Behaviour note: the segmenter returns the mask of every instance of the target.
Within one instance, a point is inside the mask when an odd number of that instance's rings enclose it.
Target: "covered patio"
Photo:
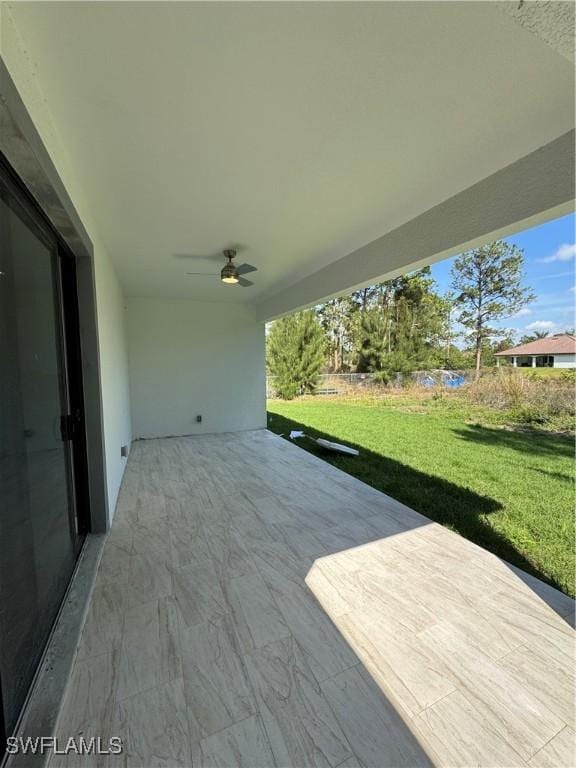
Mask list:
[[[574,6],[559,2],[297,2],[0,2],[0,179],[6,201],[2,307],[17,303],[8,320],[12,391],[2,403],[13,424],[5,465],[23,467],[19,485],[5,470],[6,487],[20,492],[10,510],[22,540],[8,531],[1,573],[8,574],[0,633],[10,637],[20,616],[38,654],[33,665],[27,642],[14,642],[16,662],[0,657],[0,731],[20,736],[122,738],[121,756],[52,756],[49,764],[243,768],[471,766],[573,766],[571,601],[433,522],[266,431],[265,323],[347,292],[404,274],[575,210]],[[38,504],[39,536],[26,515],[33,437],[45,430],[47,446],[63,458],[58,527]],[[47,754],[11,756],[10,768],[45,768]],[[45,503],[54,475],[45,461],[48,480],[34,485],[35,496]],[[44,533],[64,541],[59,559],[42,544]],[[33,612],[20,610],[32,582],[40,595]],[[56,328],[49,346],[43,338],[47,316]],[[20,372],[20,346],[34,365]],[[41,403],[52,382],[51,410]],[[37,566],[52,565],[53,584]],[[21,592],[11,586],[19,565]]]
[[[269,432],[262,431],[138,441],[132,447],[112,528],[105,545],[56,735],[65,740],[74,735],[123,738],[125,753],[118,758],[54,757],[49,766],[121,763],[128,766],[366,766],[555,766],[573,765],[572,600],[410,509]]]

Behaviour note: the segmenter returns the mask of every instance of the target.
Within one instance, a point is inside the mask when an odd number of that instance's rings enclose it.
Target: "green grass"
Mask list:
[[[573,369],[550,368],[546,367],[540,368],[520,367],[515,370],[517,370],[524,374],[540,378],[563,378],[574,377]]]
[[[287,434],[292,429],[300,429],[315,437],[324,436],[360,449],[359,458],[338,456],[324,452],[310,441],[300,440],[298,444],[352,475],[452,529],[503,558],[574,596],[574,525],[573,442],[566,437],[543,431],[514,431],[501,425],[504,417],[488,410],[468,405],[460,398],[427,399],[408,397],[371,402],[345,402],[305,398],[291,402],[269,401],[268,427],[274,432]]]

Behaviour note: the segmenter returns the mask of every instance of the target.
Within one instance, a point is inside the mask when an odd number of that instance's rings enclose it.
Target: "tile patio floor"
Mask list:
[[[574,767],[573,601],[464,539],[267,431],[137,442],[133,445],[112,529],[106,543],[58,730],[58,736],[121,736],[125,753],[117,758],[53,758],[49,767],[106,765],[268,768],[272,766],[349,768],[439,766]]]

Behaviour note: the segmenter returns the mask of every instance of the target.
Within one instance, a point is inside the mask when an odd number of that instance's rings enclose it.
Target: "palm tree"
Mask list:
[[[546,338],[549,336],[549,332],[545,331],[536,331],[531,334],[523,336],[520,340],[520,344],[524,344]]]

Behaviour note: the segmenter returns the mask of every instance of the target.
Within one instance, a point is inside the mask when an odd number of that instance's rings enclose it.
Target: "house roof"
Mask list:
[[[576,354],[576,337],[569,334],[559,334],[553,336],[540,339],[524,344],[496,353],[497,356],[538,355],[569,354]]]

